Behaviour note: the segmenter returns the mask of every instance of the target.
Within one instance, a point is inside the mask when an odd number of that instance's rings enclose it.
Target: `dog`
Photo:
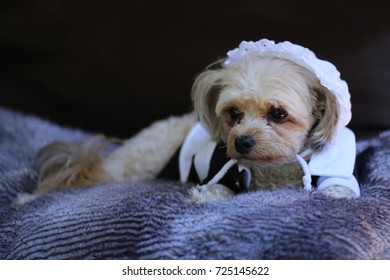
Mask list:
[[[336,198],[344,197],[351,198],[360,196],[358,184],[352,173],[354,162],[354,134],[344,126],[350,121],[350,108],[348,88],[333,65],[328,62],[317,59],[313,53],[307,49],[289,42],[277,43],[265,39],[255,42],[243,42],[240,47],[228,53],[228,57],[218,61],[198,75],[193,85],[191,94],[195,111],[185,115],[158,121],[128,140],[106,157],[101,157],[102,137],[94,137],[84,142],[55,142],[41,149],[36,157],[40,175],[37,191],[31,196],[36,197],[54,190],[127,180],[139,181],[157,178],[172,159],[183,147],[189,136],[196,125],[200,123],[200,130],[192,133],[196,137],[203,133],[207,139],[199,149],[207,143],[220,143],[227,162],[232,161],[219,176],[223,176],[233,164],[245,169],[250,176],[245,188],[252,190],[271,189],[289,186],[298,187],[304,184],[306,189],[311,189],[311,175],[319,176],[317,190]],[[211,184],[204,184],[205,175],[190,191],[190,200],[200,202],[232,197],[237,191],[213,179]],[[349,151],[348,170],[343,174],[334,174],[328,171],[310,172],[311,162],[322,162],[318,165],[334,165],[326,160],[330,158],[345,162],[344,148]],[[188,156],[191,160],[198,150]],[[337,147],[346,141],[343,148]],[[190,150],[195,146],[189,143]],[[183,163],[189,166],[193,163]]]

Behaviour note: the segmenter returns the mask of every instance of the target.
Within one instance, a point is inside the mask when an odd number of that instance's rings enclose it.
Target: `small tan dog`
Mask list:
[[[265,188],[271,189],[283,186],[299,187],[303,184],[310,189],[311,183],[307,176],[316,175],[323,181],[330,178],[331,182],[317,189],[335,197],[359,197],[359,189],[350,167],[345,175],[308,173],[311,167],[305,161],[316,161],[311,157],[333,148],[334,144],[350,119],[349,92],[344,81],[340,80],[339,74],[332,64],[318,59],[309,50],[287,42],[277,44],[267,40],[261,40],[257,42],[243,42],[239,48],[228,53],[228,58],[213,65],[214,69],[207,69],[197,77],[192,89],[192,95],[195,113],[156,122],[133,137],[125,141],[123,145],[103,159],[100,154],[100,139],[95,137],[84,143],[55,142],[39,151],[40,179],[38,189],[33,196],[40,195],[57,189],[127,180],[138,181],[156,178],[183,143],[198,120],[212,141],[225,143],[226,157],[250,171],[250,190]],[[191,195],[193,201],[204,201],[230,197],[235,192],[216,181],[210,184],[192,188]],[[336,177],[342,180],[332,181]],[[301,182],[306,175],[306,182]],[[325,155],[319,158],[329,158]]]

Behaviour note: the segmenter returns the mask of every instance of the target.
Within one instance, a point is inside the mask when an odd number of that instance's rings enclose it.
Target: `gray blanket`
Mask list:
[[[54,192],[25,205],[15,208],[10,205],[19,192],[33,192],[37,182],[37,174],[33,167],[35,154],[39,148],[54,140],[75,140],[88,136],[83,131],[63,128],[44,120],[0,108],[0,259],[381,259],[390,257],[390,176],[388,171],[390,167],[390,133],[384,133],[372,140],[358,143],[358,170],[360,174],[362,194],[358,199],[331,199],[320,194],[285,188],[275,191],[261,191],[238,195],[231,200],[201,204],[187,203],[187,185],[183,186],[179,182],[153,181],[138,183],[126,182]]]

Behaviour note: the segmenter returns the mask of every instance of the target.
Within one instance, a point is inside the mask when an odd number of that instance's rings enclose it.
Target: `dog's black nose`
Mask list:
[[[248,154],[256,143],[255,139],[253,137],[244,135],[245,136],[237,137],[235,140],[235,149],[241,154]]]

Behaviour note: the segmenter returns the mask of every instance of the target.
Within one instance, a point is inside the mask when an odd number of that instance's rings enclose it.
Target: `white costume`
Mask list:
[[[225,67],[231,66],[238,62],[241,58],[249,53],[255,53],[260,55],[287,59],[315,73],[321,84],[329,90],[337,99],[339,117],[335,139],[320,151],[313,154],[307,163],[303,158],[304,154],[296,155],[296,159],[301,165],[304,171],[303,183],[304,189],[311,190],[311,176],[319,176],[316,186],[318,190],[323,190],[330,186],[341,185],[350,188],[358,197],[360,193],[359,185],[353,174],[356,154],[356,144],[355,137],[352,131],[345,127],[351,119],[351,109],[350,96],[346,82],[340,79],[340,74],[333,64],[317,58],[313,52],[301,46],[286,42],[276,44],[272,41],[264,39],[256,42],[242,42],[238,48],[228,52],[228,58],[225,62]],[[210,167],[210,160],[217,143],[212,140],[210,134],[198,123],[191,131],[184,142],[179,155],[179,161],[180,181],[187,182],[193,159],[195,170],[201,182],[207,177]],[[229,160],[223,167],[206,185],[216,184],[237,161]],[[250,171],[244,166],[238,165],[239,170],[245,170],[249,174],[248,178],[250,182]]]

